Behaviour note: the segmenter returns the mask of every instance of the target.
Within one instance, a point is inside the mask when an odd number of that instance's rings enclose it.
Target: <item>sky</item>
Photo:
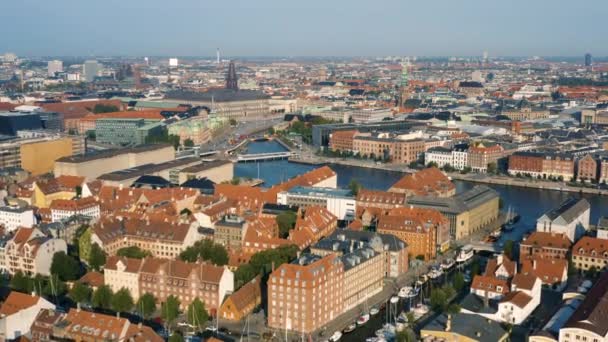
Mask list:
[[[492,56],[581,56],[588,51],[595,56],[608,56],[608,0],[418,0],[112,0],[0,0],[0,53],[12,52],[25,56],[214,56],[217,47],[226,56],[383,56],[391,55],[422,56],[480,56],[485,50]]]

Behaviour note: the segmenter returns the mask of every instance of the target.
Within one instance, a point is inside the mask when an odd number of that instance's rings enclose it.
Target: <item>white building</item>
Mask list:
[[[362,109],[358,109],[354,110],[348,112],[351,120],[356,123],[361,123],[376,122],[381,121],[385,118],[392,118],[393,116],[392,111],[388,108],[366,108]]]
[[[568,236],[571,241],[575,242],[589,229],[590,217],[590,203],[585,199],[570,198],[565,201],[557,208],[551,210],[542,215],[537,221],[536,228],[537,231],[548,232],[562,233]]]
[[[54,77],[56,73],[64,72],[63,71],[63,62],[59,60],[51,60],[53,61],[48,61],[47,66],[47,68],[48,76],[53,77]]]
[[[180,64],[179,63],[177,58],[170,58],[169,61],[169,66],[172,67],[176,67]]]
[[[90,217],[88,218],[96,219],[100,217],[100,207],[99,202],[92,197],[83,198],[72,200],[63,200],[59,199],[52,202],[50,206],[51,212],[51,218],[52,222],[58,222],[76,215]]]
[[[54,310],[56,306],[43,298],[33,295],[12,291],[0,308],[0,340],[12,340],[29,334],[31,326],[41,309],[49,309]]]
[[[19,228],[11,239],[7,241],[4,249],[0,249],[0,259],[4,259],[3,270],[13,275],[19,271],[25,274],[31,275],[40,274],[44,276],[49,276],[52,260],[55,253],[63,251],[67,254],[67,245],[65,241],[61,239],[56,239],[45,236],[41,231],[35,228]]]
[[[435,147],[428,150],[424,153],[425,163],[434,162],[441,168],[449,164],[452,167],[457,170],[462,170],[467,166],[468,156],[467,147],[462,145],[458,145],[453,148],[449,149],[442,147]]]
[[[95,77],[97,77],[100,72],[102,68],[100,64],[95,60],[89,60],[84,63],[83,67],[83,71],[84,79],[86,82],[90,82],[94,81]]]
[[[20,227],[31,228],[35,223],[35,219],[33,209],[30,207],[5,206],[0,208],[0,225],[4,226],[7,232],[13,231]]]
[[[356,200],[349,190],[329,188],[309,187],[295,187],[288,191],[280,192],[277,196],[277,203],[285,205],[295,205],[301,208],[307,208],[311,206],[323,206],[340,220],[350,219],[354,218],[356,209]]]
[[[534,275],[528,274],[518,274],[512,279],[511,286],[511,292],[506,295],[498,304],[498,310],[496,314],[496,319],[509,324],[520,324],[527,319],[540,303],[541,297],[542,281]]]

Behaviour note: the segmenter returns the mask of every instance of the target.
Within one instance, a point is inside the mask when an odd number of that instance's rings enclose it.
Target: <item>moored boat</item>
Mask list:
[[[357,321],[357,325],[360,326],[365,324],[369,321],[370,317],[370,315],[368,314],[364,314],[360,316]]]

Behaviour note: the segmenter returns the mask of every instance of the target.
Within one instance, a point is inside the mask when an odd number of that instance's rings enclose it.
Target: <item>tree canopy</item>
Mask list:
[[[178,298],[172,295],[167,297],[166,301],[161,305],[161,318],[166,321],[168,325],[171,325],[178,316],[179,314],[179,310],[180,302]]]
[[[133,299],[129,290],[123,287],[119,290],[112,296],[111,303],[111,308],[119,314],[122,312],[127,312],[132,309],[134,304]]]
[[[206,261],[208,261],[216,265],[221,266],[228,264],[229,258],[227,250],[223,245],[216,243],[211,240],[206,239],[201,241],[197,241],[194,245],[189,247],[180,254],[180,259],[184,261],[195,262],[200,259]]]
[[[287,238],[290,230],[294,228],[296,223],[297,217],[296,213],[290,210],[288,210],[283,212],[276,216],[276,221],[279,227],[279,236],[282,238]]]
[[[87,285],[80,282],[75,282],[71,289],[69,293],[69,297],[75,302],[79,304],[90,301],[92,293],[92,289],[88,286]]]
[[[119,256],[138,259],[142,259],[148,256],[151,256],[151,253],[147,251],[141,249],[137,246],[128,246],[130,247],[126,247],[119,249],[116,253],[116,255]]]
[[[512,260],[514,259],[514,241],[512,240],[507,240],[504,245],[503,248],[503,252],[505,256]]]
[[[61,251],[54,254],[52,261],[50,270],[52,274],[57,274],[62,281],[69,281],[78,279],[80,275],[80,263],[74,258],[68,255],[65,252]]]
[[[188,307],[187,314],[187,319],[189,324],[198,328],[201,329],[203,328],[208,319],[208,314],[206,310],[203,302],[197,297],[192,301]]]
[[[349,184],[349,188],[355,197],[356,195],[357,197],[358,192],[361,190],[362,186],[357,180],[353,179],[352,179]]]
[[[148,319],[152,316],[156,309],[156,300],[153,295],[149,293],[144,293],[139,299],[137,303],[137,311],[143,318]]]
[[[113,293],[110,287],[106,285],[101,285],[103,286],[98,287],[96,291],[94,291],[92,299],[92,303],[94,307],[104,309],[111,309]]]
[[[99,103],[100,104],[97,104],[93,107],[92,112],[96,114],[106,113],[117,112],[119,111],[119,108],[117,106]]]
[[[90,267],[94,270],[99,271],[105,265],[106,261],[106,254],[103,250],[98,244],[94,243],[91,247],[88,259],[88,263]]]
[[[259,274],[266,274],[270,272],[273,264],[275,268],[279,267],[281,264],[290,262],[296,258],[298,250],[297,246],[293,245],[281,246],[275,249],[262,251],[254,254],[250,259],[249,263],[239,266],[235,273],[235,284],[237,288],[249,282]]]

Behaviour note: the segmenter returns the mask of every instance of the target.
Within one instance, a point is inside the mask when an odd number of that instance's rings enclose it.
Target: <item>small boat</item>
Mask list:
[[[419,294],[420,290],[421,289],[417,287],[412,287],[407,295],[407,298],[414,298]]]
[[[493,231],[490,235],[494,237],[498,238],[500,237],[502,233],[500,229],[496,229],[498,230]]]
[[[435,267],[431,270],[430,275],[431,280],[436,280],[442,276],[443,275],[443,271],[439,267]]]
[[[455,265],[455,261],[452,259],[451,258],[444,260],[441,264],[441,269],[445,271],[450,269]]]
[[[404,287],[399,290],[398,297],[403,298],[408,298],[412,289],[412,287],[411,286],[407,286],[405,287]]]
[[[429,312],[429,308],[428,306],[423,304],[418,304],[413,310],[415,318],[416,317],[421,317],[428,313]]]
[[[470,275],[469,274],[465,274],[463,277],[465,283],[470,283],[472,280]]]
[[[356,329],[356,325],[357,324],[353,323],[349,325],[343,330],[343,334],[344,333],[346,334],[351,332],[355,330]]]
[[[379,313],[379,309],[375,307],[370,310],[370,315],[373,316]]]
[[[336,331],[329,339],[329,341],[334,342],[336,342],[340,340],[342,336],[342,333],[340,331]]]
[[[465,248],[461,249],[457,257],[456,258],[456,262],[461,263],[467,262],[468,261],[472,259],[474,255],[474,252],[472,248]]]
[[[397,303],[399,301],[399,297],[397,296],[392,296],[390,299],[390,303],[393,304]]]
[[[370,315],[368,314],[364,314],[360,316],[357,321],[357,325],[360,326],[365,324],[369,321],[370,317]]]
[[[519,219],[519,215],[515,215],[513,211],[511,206],[509,206],[507,213],[507,218],[506,216],[505,222],[502,227],[504,231],[511,231],[513,230],[515,225]]]

